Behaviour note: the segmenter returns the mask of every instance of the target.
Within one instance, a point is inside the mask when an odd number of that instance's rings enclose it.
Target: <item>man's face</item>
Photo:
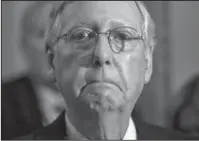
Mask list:
[[[113,52],[105,35],[100,34],[95,44],[92,43],[84,44],[65,42],[62,40],[59,41],[53,52],[54,57],[52,61],[54,70],[53,75],[54,73],[58,86],[63,94],[68,107],[67,112],[70,120],[77,129],[86,136],[91,139],[119,139],[124,133],[128,124],[128,121],[135,103],[141,92],[144,84],[146,82],[150,79],[151,71],[151,58],[151,52],[144,47],[144,43],[141,39],[136,46],[131,51],[117,53]],[[65,9],[60,16],[60,20],[63,25],[61,32],[61,36],[65,34],[71,29],[76,26],[85,26],[94,29],[98,32],[104,32],[110,29],[127,26],[135,29],[140,33],[142,33],[141,24],[142,26],[142,20],[141,15],[134,2],[105,2],[107,1],[100,2],[94,1],[96,2],[74,2],[71,4],[67,5]]]

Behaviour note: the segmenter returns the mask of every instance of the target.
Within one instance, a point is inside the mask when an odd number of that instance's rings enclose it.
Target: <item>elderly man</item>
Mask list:
[[[50,22],[46,37],[46,51],[48,62],[51,67],[49,71],[53,79],[63,96],[67,105],[65,111],[50,125],[21,138],[22,139],[114,139],[118,140],[151,139],[182,139],[180,133],[171,131],[165,131],[164,129],[143,123],[138,120],[131,118],[131,113],[137,100],[141,93],[144,85],[149,82],[152,72],[152,61],[153,51],[155,44],[154,38],[155,34],[154,28],[154,24],[150,16],[142,2],[131,1],[127,2],[121,1],[89,1],[85,2],[81,1],[69,2],[64,1],[53,4],[49,22]]]

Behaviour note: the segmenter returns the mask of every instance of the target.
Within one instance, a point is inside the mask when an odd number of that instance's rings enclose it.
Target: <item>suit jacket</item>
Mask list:
[[[41,118],[41,114],[37,103],[36,94],[33,87],[31,80],[27,77],[22,77],[13,81],[2,84],[1,101],[1,118],[1,131],[2,139],[10,139],[30,133],[33,131],[42,127]]]
[[[163,128],[154,126],[140,121],[138,120],[134,120],[136,128],[138,141],[139,140],[160,140],[165,139],[163,140],[168,140],[173,139],[171,140],[188,139],[197,139],[188,136],[176,131],[167,130]],[[53,123],[41,129],[35,131],[29,134],[15,139],[26,140],[67,140],[68,138],[66,132],[67,129],[66,128],[64,112],[53,122]]]

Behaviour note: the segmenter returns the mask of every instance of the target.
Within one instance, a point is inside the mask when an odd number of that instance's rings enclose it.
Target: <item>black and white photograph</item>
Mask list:
[[[199,1],[194,1],[1,1],[1,140],[7,140],[199,140]]]

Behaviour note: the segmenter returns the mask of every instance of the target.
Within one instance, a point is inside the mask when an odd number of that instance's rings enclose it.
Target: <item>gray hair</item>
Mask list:
[[[52,47],[55,45],[61,31],[61,24],[59,20],[60,13],[62,13],[62,12],[67,5],[73,2],[74,1],[60,1],[53,5],[50,15],[49,24],[46,34],[46,44],[48,47]],[[151,51],[153,51],[156,44],[155,35],[155,26],[154,22],[149,13],[146,7],[143,2],[139,1],[135,1],[135,3],[143,19],[143,23],[142,27],[143,33],[144,42],[145,46],[150,48]]]

